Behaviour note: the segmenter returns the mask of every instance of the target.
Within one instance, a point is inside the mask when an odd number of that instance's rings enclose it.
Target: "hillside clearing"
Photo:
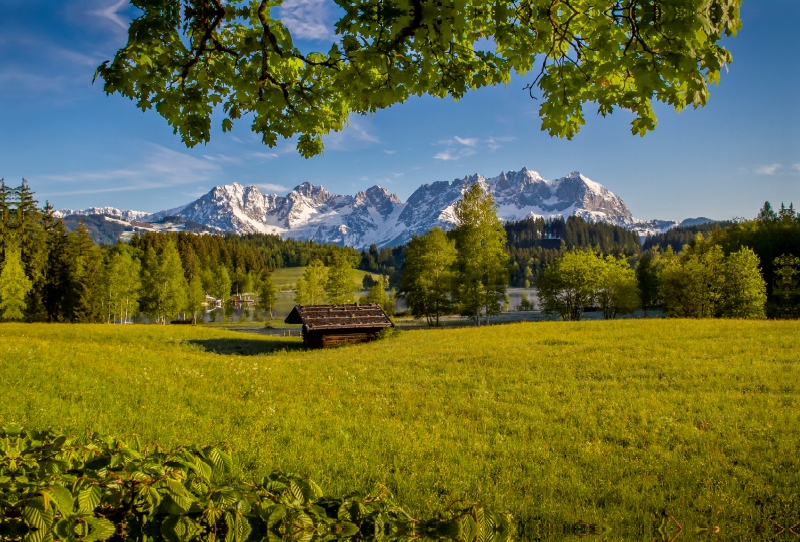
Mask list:
[[[568,323],[549,322],[401,333],[398,337],[369,344],[322,351],[302,351],[299,338],[263,337],[190,326],[0,325],[0,421],[17,421],[31,428],[53,426],[73,433],[88,428],[123,435],[134,433],[163,444],[230,442],[247,474],[255,476],[277,468],[310,475],[332,494],[388,487],[408,508],[427,514],[441,509],[453,498],[475,499],[511,512],[523,522],[586,522],[625,526],[650,525],[667,514],[680,518],[684,526],[720,525],[723,533],[764,524],[765,504],[800,503],[800,408],[800,322],[642,320]]]

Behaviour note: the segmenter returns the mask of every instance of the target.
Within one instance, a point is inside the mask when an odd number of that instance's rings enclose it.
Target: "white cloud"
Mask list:
[[[446,161],[454,161],[459,159],[460,157],[451,153],[449,150],[445,150],[438,153],[433,156],[434,160],[435,159]]]
[[[335,39],[333,13],[330,0],[285,0],[280,8],[280,18],[295,39],[324,40],[330,40]]]
[[[129,6],[130,4],[129,0],[120,0],[115,4],[93,12],[92,14],[110,21],[125,30],[128,30],[128,25],[119,15],[123,8]]]
[[[773,164],[762,166],[756,169],[756,173],[760,175],[773,175],[777,173],[782,167],[782,165],[778,163],[773,163]]]
[[[792,168],[800,172],[800,163],[796,163],[792,165]]]
[[[465,157],[473,155],[478,152],[471,148],[463,148],[459,150],[447,149],[436,154],[432,158],[445,161],[455,161]]]
[[[249,156],[255,158],[271,159],[278,158],[279,154],[272,152],[254,152],[249,155]]]
[[[393,173],[393,176],[396,178],[404,176],[404,173],[400,172],[401,173]]]
[[[256,185],[257,187],[262,188],[269,191],[276,192],[287,192],[288,188],[282,185],[269,183],[261,183]]]
[[[383,152],[390,155],[396,154],[394,153],[397,151],[391,150],[384,149]]]
[[[367,181],[370,179],[366,176],[363,176],[358,179],[361,181]]]
[[[454,136],[455,141],[461,144],[462,145],[473,147],[477,146],[478,142],[478,138],[461,138],[457,136]]]

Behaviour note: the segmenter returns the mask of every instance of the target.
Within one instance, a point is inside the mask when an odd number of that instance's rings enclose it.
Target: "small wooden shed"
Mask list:
[[[313,348],[325,348],[347,343],[356,343],[368,341],[375,338],[378,333],[384,329],[395,326],[379,304],[346,304],[344,305],[329,305],[295,306],[285,320],[286,324],[302,324],[302,334],[305,347]]]

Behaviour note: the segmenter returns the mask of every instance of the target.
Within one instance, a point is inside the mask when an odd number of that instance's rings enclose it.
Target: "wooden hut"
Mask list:
[[[345,305],[329,305],[295,306],[285,320],[286,324],[302,324],[302,334],[305,347],[312,348],[325,348],[347,343],[358,343],[374,339],[379,332],[394,325],[380,305],[376,304],[347,304]]]

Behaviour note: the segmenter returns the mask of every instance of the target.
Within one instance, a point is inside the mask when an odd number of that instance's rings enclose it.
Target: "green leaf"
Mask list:
[[[33,497],[26,505],[23,511],[23,518],[26,524],[31,528],[43,530],[48,529],[52,523],[54,514],[54,510],[52,506],[46,506],[44,497]]]
[[[61,515],[66,517],[72,515],[74,511],[74,506],[75,500],[68,489],[60,485],[56,485],[48,489],[47,491],[52,499]]]

